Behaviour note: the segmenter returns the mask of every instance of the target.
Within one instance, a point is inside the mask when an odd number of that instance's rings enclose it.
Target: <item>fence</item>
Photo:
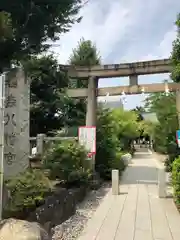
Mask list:
[[[30,142],[30,156],[32,152],[32,148],[35,147],[36,147],[36,153],[39,155],[43,154],[44,150],[48,147],[48,144],[52,142],[57,141],[71,140],[73,139],[78,140],[78,137],[48,137],[44,134],[38,134],[37,137],[31,137],[29,138]]]

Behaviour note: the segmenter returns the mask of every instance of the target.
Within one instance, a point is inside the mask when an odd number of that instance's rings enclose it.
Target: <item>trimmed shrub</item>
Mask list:
[[[174,195],[175,201],[179,208],[180,204],[180,157],[179,157],[175,159],[172,165],[172,182],[174,191]]]
[[[61,141],[63,142],[53,144],[47,151],[45,157],[44,155],[43,164],[45,169],[49,169],[49,175],[50,179],[54,179],[60,180],[61,183],[66,185],[68,187],[86,185],[88,182],[91,175],[90,171],[84,169],[84,165],[86,160],[87,154],[87,153],[83,147],[84,146],[80,146],[78,142],[74,141]]]
[[[43,174],[41,170],[33,170],[29,169],[15,177],[11,179],[6,182],[6,186],[10,193],[10,198],[6,206],[5,207],[4,213],[4,217],[17,217],[22,218],[27,217],[28,213],[33,210],[38,206],[44,203],[44,198],[52,192],[52,186],[48,178]]]

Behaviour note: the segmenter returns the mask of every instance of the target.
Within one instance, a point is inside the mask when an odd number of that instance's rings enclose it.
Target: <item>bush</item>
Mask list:
[[[91,179],[91,175],[92,177],[91,171],[85,170],[85,169],[81,167],[80,169],[76,170],[72,170],[69,175],[67,180],[68,186],[79,186],[77,187],[84,185],[88,185],[88,184]]]
[[[120,171],[121,174],[125,169],[126,167],[124,162],[121,157],[122,157],[123,153],[121,152],[117,152],[116,154],[116,158],[115,159],[112,163],[112,168],[117,169]]]
[[[166,170],[167,172],[171,172],[172,170],[172,166],[173,162],[180,154],[180,150],[178,146],[177,145],[175,137],[171,137],[172,138],[174,139],[170,139],[170,137],[168,139],[167,150],[168,156],[166,160],[165,161]]]
[[[49,169],[50,173],[49,177],[52,179],[56,179],[60,180],[61,183],[66,185],[68,187],[84,185],[86,185],[91,175],[91,173],[83,167],[85,163],[87,155],[87,153],[83,147],[79,145],[80,144],[75,141],[61,141],[63,142],[53,144],[47,151],[45,156],[44,157],[44,168]]]
[[[154,137],[153,142],[153,148],[156,152],[167,155],[167,157],[165,161],[165,165],[167,173],[172,171],[172,166],[173,162],[180,154],[180,150],[178,146],[177,147],[176,136],[176,132],[174,131],[169,131],[171,132],[166,131],[165,127],[161,125],[157,125],[155,129]],[[170,128],[172,127],[171,125]]]
[[[175,201],[178,206],[180,206],[180,157],[179,157],[175,159],[172,166],[172,182],[174,191],[174,195]]]
[[[179,152],[174,152],[176,153],[169,154],[165,160],[164,164],[166,168],[167,173],[168,172],[172,172],[172,168],[174,160],[179,156]]]
[[[121,172],[121,167],[123,170],[122,164],[120,158],[118,158],[117,153],[120,152],[120,143],[118,139],[115,123],[112,114],[112,112],[106,109],[102,110],[100,109],[98,113],[97,128],[97,137],[96,135],[97,142],[97,146],[96,159],[95,166],[96,170],[100,175],[100,177],[106,180],[110,180],[111,178],[111,170],[115,168],[115,164]]]
[[[10,191],[10,198],[5,208],[4,213],[4,217],[18,217],[22,218],[27,217],[28,213],[33,210],[38,206],[44,203],[44,198],[52,192],[52,187],[47,177],[45,177],[41,170],[27,170],[26,171],[20,174],[14,178],[7,181],[6,184],[7,189]]]
[[[119,171],[120,177],[125,168],[126,167],[124,161],[122,160],[121,159],[122,154],[120,153],[118,153],[115,157],[114,159],[110,160],[110,161],[103,164],[103,163],[96,166],[96,169],[99,173],[101,177],[105,180],[111,180],[111,176],[113,168],[114,169],[118,169]]]

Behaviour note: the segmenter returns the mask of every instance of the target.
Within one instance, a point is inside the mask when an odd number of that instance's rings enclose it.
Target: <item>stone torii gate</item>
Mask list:
[[[87,97],[87,102],[86,125],[91,126],[96,125],[96,116],[97,100],[97,96],[105,96],[108,92],[110,96],[120,95],[123,91],[126,94],[140,94],[143,89],[146,93],[159,92],[164,92],[167,84],[150,84],[138,85],[138,76],[141,75],[167,73],[171,72],[171,65],[169,59],[164,59],[160,60],[157,60],[138,62],[120,64],[100,65],[93,66],[89,67],[84,67],[68,65],[60,65],[61,69],[67,71],[70,78],[81,79],[87,79],[88,83],[88,88],[70,89],[66,90],[69,97],[78,98]],[[120,86],[114,87],[98,88],[98,78],[126,77],[129,76],[129,86]],[[175,91],[180,88],[180,85],[176,83],[168,83],[168,86],[169,91]]]
[[[170,83],[150,84],[138,85],[138,75],[144,75],[166,73],[171,72],[172,67],[169,59],[163,59],[159,60],[155,60],[136,62],[131,63],[117,64],[103,65],[99,65],[88,67],[65,65],[60,66],[62,70],[67,71],[70,78],[81,79],[88,79],[88,88],[76,89],[68,89],[67,93],[69,97],[78,98],[87,97],[86,126],[96,126],[96,118],[97,100],[97,96],[105,96],[108,92],[110,96],[119,95],[123,93],[128,94],[137,94],[142,93],[142,89],[146,93],[163,92],[167,90],[176,92],[176,104],[178,116],[178,122],[180,128],[180,83]],[[98,88],[98,78],[126,77],[129,76],[129,85],[127,86],[108,87],[104,88]]]

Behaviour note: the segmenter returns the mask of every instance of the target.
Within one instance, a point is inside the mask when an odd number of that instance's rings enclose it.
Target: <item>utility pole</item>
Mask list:
[[[5,108],[4,104],[5,100],[5,75],[1,75],[0,78],[0,220],[2,219],[3,201],[3,191],[4,173],[4,112]]]

